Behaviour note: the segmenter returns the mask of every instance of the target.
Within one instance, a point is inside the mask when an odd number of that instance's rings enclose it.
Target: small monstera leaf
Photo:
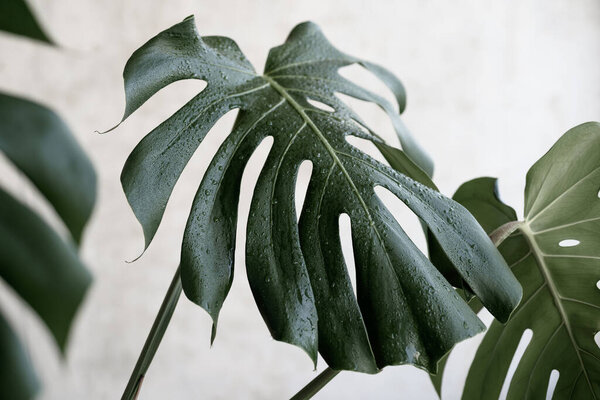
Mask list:
[[[89,161],[59,117],[48,109],[32,102],[0,93],[0,151],[30,180],[53,207],[68,229],[73,240],[64,240],[32,210],[0,188],[0,276],[41,318],[49,329],[61,350],[65,349],[69,330],[75,314],[91,281],[90,275],[78,258],[75,242],[79,242],[84,227],[91,213],[95,198],[95,173]],[[0,314],[0,398],[25,399],[33,397],[38,387],[37,380],[15,334]]]
[[[144,230],[147,247],[161,221],[170,194],[185,165],[216,121],[229,110],[240,109],[234,127],[212,160],[195,197],[185,231],[181,257],[181,280],[186,296],[206,310],[214,320],[213,339],[219,312],[232,283],[237,212],[241,177],[246,163],[263,138],[272,136],[273,144],[254,191],[247,228],[246,261],[249,282],[258,306],[273,338],[300,346],[315,360],[319,351],[332,368],[374,373],[386,365],[410,363],[428,369],[455,343],[480,331],[483,325],[430,262],[410,240],[374,192],[376,186],[387,188],[406,203],[434,232],[453,263],[494,314],[505,321],[522,296],[519,285],[482,229],[464,208],[431,189],[368,157],[347,142],[345,136],[356,136],[384,146],[382,141],[360,121],[359,117],[334,95],[338,92],[372,102],[385,109],[395,125],[405,152],[387,150],[406,168],[420,171],[420,178],[430,180],[422,170],[432,172],[431,163],[404,130],[395,108],[382,98],[338,75],[337,70],[356,62],[375,74],[396,94],[400,110],[404,108],[404,91],[399,81],[385,69],[335,50],[315,24],[305,23],[296,26],[284,44],[270,51],[264,74],[257,74],[232,39],[221,37],[199,37],[191,17],[152,38],[132,55],[124,70],[127,103],[124,119],[164,86],[181,79],[199,79],[208,82],[205,89],[140,141],[128,158],[121,177],[126,196]],[[341,213],[350,215],[357,272],[357,297],[353,292],[340,245],[338,220]],[[296,178],[300,164],[307,159],[313,163],[312,175],[298,224],[294,203]],[[334,108],[330,113],[312,105],[311,99]]]
[[[2,0],[0,3],[0,31],[3,31],[27,37],[31,39],[37,40],[51,44],[52,43],[37,21],[25,0]]]
[[[600,124],[586,123],[570,130],[529,170],[526,181],[524,222],[519,225],[519,229],[500,245],[499,249],[523,286],[523,301],[505,326],[494,320],[478,349],[467,378],[463,395],[464,399],[498,398],[515,351],[525,330],[532,329],[533,335],[509,384],[507,399],[533,399],[546,398],[551,372],[557,369],[559,376],[552,399],[600,399],[600,350],[593,337],[600,329],[600,291],[597,286],[600,276],[600,200],[597,195],[600,185]],[[489,231],[516,220],[513,210],[494,199],[488,179],[479,179],[464,184],[459,190],[460,200]],[[475,311],[481,310],[481,305],[474,298],[470,304]],[[511,211],[493,213],[494,209]]]

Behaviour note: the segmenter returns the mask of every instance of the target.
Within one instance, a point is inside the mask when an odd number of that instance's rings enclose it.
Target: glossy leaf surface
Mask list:
[[[377,104],[388,113],[402,142],[404,165],[422,173],[432,171],[431,162],[408,135],[397,113],[404,108],[404,91],[399,81],[383,68],[335,50],[316,25],[306,22],[295,27],[284,44],[270,51],[264,75],[257,74],[235,43],[224,37],[199,37],[191,17],[154,37],[134,53],[125,67],[126,118],[162,87],[180,79],[200,79],[208,82],[205,89],[149,134],[134,148],[122,172],[122,183],[128,199],[143,228],[147,247],[157,230],[171,192],[184,167],[215,122],[229,110],[240,109],[234,127],[213,158],[197,192],[184,234],[181,261],[182,283],[186,296],[209,312],[215,324],[233,278],[234,251],[240,180],[249,157],[265,137],[272,136],[273,144],[254,191],[247,228],[246,263],[249,281],[260,312],[275,339],[298,345],[315,361],[318,350],[332,368],[374,373],[387,365],[408,363],[429,369],[453,344],[482,330],[482,324],[425,256],[414,245],[376,195],[374,188],[380,185],[395,194],[431,228],[457,269],[499,318],[506,319],[521,297],[520,287],[483,230],[465,209],[433,190],[376,161],[349,144],[345,138],[350,135],[379,143],[383,143],[335,93],[341,93]],[[397,95],[397,106],[337,74],[338,68],[357,63],[374,73]],[[350,215],[357,276],[357,296],[353,291],[340,247],[338,220],[342,213]],[[312,174],[298,224],[294,202],[298,168],[304,160],[312,161]],[[324,103],[335,110],[331,113],[315,106],[309,100]]]
[[[484,177],[469,181],[460,186],[454,194],[453,199],[465,207],[477,220],[488,235],[498,227],[517,219],[515,211],[500,200],[497,191],[497,182],[495,178]],[[448,261],[438,243],[430,235],[428,244],[431,259],[435,266],[447,273],[453,274],[451,279],[458,279],[458,288],[464,285]],[[522,239],[509,238],[498,247],[505,258],[509,257],[514,262],[512,253],[517,253],[516,258],[522,250],[518,248],[523,245]],[[437,393],[441,396],[442,377],[449,353],[438,361],[437,373],[429,375]],[[467,304],[476,313],[482,310],[482,305],[478,298],[467,291],[466,293],[460,289],[456,289],[462,296],[468,299]]]

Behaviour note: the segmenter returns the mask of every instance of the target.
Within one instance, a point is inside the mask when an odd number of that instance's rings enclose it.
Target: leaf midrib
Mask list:
[[[382,247],[385,249],[385,244],[373,220],[369,209],[341,160],[338,156],[336,151],[329,143],[327,139],[321,131],[312,120],[305,112],[303,107],[291,97],[284,87],[268,76],[263,75],[263,77],[298,113],[304,121],[312,130],[316,135],[330,154],[334,162],[330,170],[330,174],[333,170],[333,167],[337,164],[347,180],[360,203],[369,221],[371,227]],[[393,265],[387,251],[383,251],[390,267]],[[394,274],[399,283],[399,278]]]
[[[331,145],[327,139],[311,118],[306,114],[303,107],[290,96],[286,89],[273,79],[267,75],[263,75],[263,78],[292,106],[316,135],[324,146],[334,161],[340,169],[356,195],[369,220],[370,225],[372,226],[378,237],[381,241],[378,231],[375,228],[374,222],[367,206],[352,179],[338,156],[336,150]]]
[[[589,177],[600,169],[600,166],[597,166],[587,173],[573,184],[567,188],[559,195],[551,201],[540,210],[536,212],[532,215],[527,215],[525,219],[526,223],[530,224],[567,194],[579,186],[582,182],[586,181]],[[534,207],[540,197],[539,193],[534,202],[532,208]],[[547,176],[550,172],[545,175]]]
[[[525,237],[530,246],[540,271],[552,296],[568,334],[575,352],[576,353],[581,366],[582,371],[586,379],[592,395],[594,399],[597,399],[594,389],[592,385],[585,365],[582,358],[579,350],[580,348],[574,336],[570,322],[570,320],[562,304],[562,297],[555,285],[545,261],[545,255],[538,245],[535,236],[536,233],[531,229],[528,222],[524,222],[519,228]]]

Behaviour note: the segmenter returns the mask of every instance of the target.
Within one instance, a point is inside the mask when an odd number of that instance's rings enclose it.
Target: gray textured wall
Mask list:
[[[0,36],[0,89],[47,103],[63,115],[95,163],[99,174],[99,202],[86,236],[83,254],[96,279],[77,321],[66,361],[62,362],[40,322],[1,286],[0,301],[23,336],[44,381],[43,399],[110,399],[119,397],[177,264],[182,232],[194,192],[211,154],[232,124],[234,115],[228,113],[203,145],[178,184],[153,245],[137,263],[125,264],[139,254],[143,241],[141,231],[127,205],[119,183],[119,172],[130,150],[145,134],[197,92],[198,83],[181,82],[163,90],[111,135],[99,136],[92,132],[110,127],[120,118],[124,106],[121,73],[128,56],[148,38],[193,13],[201,33],[232,36],[258,69],[262,68],[269,48],[282,42],[293,25],[308,18],[320,24],[333,43],[345,51],[381,63],[399,75],[408,89],[408,106],[404,120],[436,161],[436,183],[449,195],[464,180],[485,175],[499,177],[503,199],[521,210],[525,170],[567,129],[581,122],[600,119],[600,4],[597,0],[456,0],[346,1],[204,0],[107,0],[101,1],[31,0],[44,25],[62,48],[45,47],[7,35]],[[255,306],[244,275],[243,252],[239,251],[236,278],[222,312],[218,338],[209,349],[210,318],[201,310],[183,298],[144,384],[142,399],[188,398],[243,399],[286,398],[314,376],[310,360],[298,348],[272,341]],[[343,373],[317,398],[436,398],[425,373],[407,366],[391,368],[376,376]],[[450,378],[444,392],[449,400],[458,398],[474,341],[459,345],[461,351],[451,359]],[[42,207],[51,220],[54,216],[16,172],[0,159],[1,183],[33,205]],[[391,138],[389,123],[374,107],[358,105],[366,119]],[[402,219],[408,218],[408,230],[422,246],[418,223],[398,205],[393,206]],[[259,169],[255,163],[243,182],[249,191]],[[249,194],[241,200],[241,218],[248,214]],[[237,230],[243,235],[245,222]]]

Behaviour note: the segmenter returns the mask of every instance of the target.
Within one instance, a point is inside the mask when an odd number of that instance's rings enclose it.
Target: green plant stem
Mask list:
[[[142,382],[147,371],[159,346],[173,314],[182,291],[182,286],[180,276],[180,267],[178,267],[166,294],[162,304],[151,329],[136,364],[125,390],[122,396],[121,400],[131,400],[137,398]]]
[[[523,225],[523,221],[511,221],[499,227],[489,234],[489,236],[493,243],[497,247],[507,238],[521,226]]]
[[[289,400],[303,400],[312,398],[316,394],[340,372],[339,370],[334,370],[328,367],[321,373],[298,392]]]

